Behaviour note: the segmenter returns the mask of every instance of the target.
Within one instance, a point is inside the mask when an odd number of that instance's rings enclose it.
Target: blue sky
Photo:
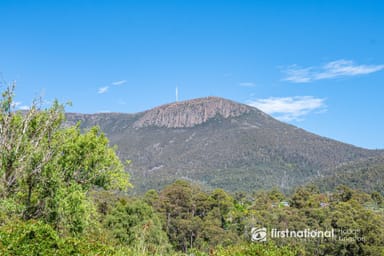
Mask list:
[[[0,7],[0,71],[2,80],[9,82],[16,80],[17,108],[26,108],[35,97],[43,96],[47,101],[57,98],[60,102],[72,101],[72,107],[68,107],[67,111],[89,113],[109,111],[118,112],[138,112],[175,100],[175,87],[179,87],[179,98],[183,100],[207,96],[218,96],[255,106],[279,119],[318,134],[366,148],[384,148],[384,120],[382,112],[384,108],[384,1],[358,0],[344,0],[236,1],[80,1],[32,1],[0,0]]]

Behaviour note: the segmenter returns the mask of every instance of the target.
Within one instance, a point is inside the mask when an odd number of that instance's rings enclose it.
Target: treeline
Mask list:
[[[0,251],[1,255],[229,255],[384,255],[384,204],[383,196],[378,193],[367,194],[341,186],[336,192],[325,194],[319,193],[315,187],[300,187],[288,198],[276,190],[259,192],[252,195],[238,193],[232,196],[220,189],[209,192],[203,191],[198,187],[185,181],[177,181],[159,192],[149,191],[143,197],[134,197],[112,191],[100,190],[90,190],[87,194],[88,202],[94,205],[87,210],[95,217],[86,224],[77,222],[72,224],[73,230],[79,230],[80,225],[83,230],[76,233],[70,232],[64,233],[52,224],[41,218],[25,220],[20,215],[2,221]],[[281,230],[338,230],[336,238],[313,238],[309,239],[297,238],[272,238],[268,236],[266,242],[251,241],[251,231],[253,227]]]
[[[384,203],[383,196],[377,192],[369,194],[342,186],[332,193],[322,193],[314,186],[299,187],[293,194],[287,197],[277,190],[257,192],[252,195],[240,193],[231,195],[220,189],[207,192],[185,181],[177,181],[158,192],[150,190],[142,198],[132,198],[124,196],[111,197],[103,192],[94,193],[98,205],[103,207],[105,225],[121,243],[126,242],[125,235],[130,234],[132,245],[143,243],[151,253],[164,253],[167,248],[180,252],[192,252],[196,255],[384,255]],[[268,236],[266,242],[252,242],[251,231],[253,227],[264,227],[268,230],[293,230],[332,231],[336,235],[332,238],[272,238]],[[161,238],[163,242],[154,241],[154,237]],[[148,209],[146,214],[139,209]],[[137,228],[140,232],[135,234]]]
[[[276,190],[230,194],[221,189],[207,191],[186,181],[176,181],[160,191],[151,190],[142,196],[130,196],[126,193],[131,186],[128,176],[114,149],[109,146],[108,140],[98,128],[93,128],[86,132],[81,132],[79,126],[67,127],[63,125],[64,107],[56,102],[52,107],[44,109],[33,103],[29,111],[21,112],[15,111],[13,101],[13,87],[8,87],[3,94],[0,103],[0,255],[218,255],[384,255],[384,196],[377,192],[369,194],[342,186],[329,193],[322,193],[314,186],[299,187],[289,197]],[[280,230],[334,230],[338,232],[336,238],[306,239],[295,237],[270,237],[271,229]],[[265,228],[269,233],[264,238],[252,233],[253,228]]]

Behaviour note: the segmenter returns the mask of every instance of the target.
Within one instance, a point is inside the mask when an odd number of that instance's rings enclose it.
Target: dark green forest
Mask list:
[[[208,190],[187,181],[179,180],[158,191],[150,190],[143,195],[129,195],[132,185],[125,169],[129,162],[122,163],[117,156],[117,149],[110,146],[108,139],[97,126],[83,132],[79,124],[72,126],[64,125],[64,106],[55,101],[50,108],[43,108],[36,100],[28,111],[16,111],[13,104],[14,86],[10,86],[3,92],[0,104],[0,151],[1,155],[0,184],[0,255],[196,255],[215,255],[219,256],[246,255],[384,255],[384,198],[381,190],[369,193],[342,184],[328,191],[326,187],[311,185],[297,187],[291,194],[284,194],[277,189],[262,191],[229,193],[222,189]],[[334,232],[334,237],[271,237],[271,230],[285,230],[296,231],[305,230]],[[264,241],[254,234],[254,228],[266,228],[267,234]]]

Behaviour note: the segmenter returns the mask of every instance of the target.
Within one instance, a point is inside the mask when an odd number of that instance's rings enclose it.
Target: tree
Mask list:
[[[117,202],[113,207],[110,214],[106,215],[104,223],[107,230],[111,230],[112,236],[122,244],[134,247],[140,247],[140,251],[143,251],[151,253],[167,253],[170,249],[170,245],[166,234],[162,229],[160,219],[154,211],[153,208],[146,203],[140,200],[133,200],[127,201],[123,199]]]
[[[234,207],[234,200],[224,190],[218,189],[209,194],[203,191],[198,187],[191,184],[185,181],[177,181],[162,190],[159,194],[159,200],[155,203],[155,207],[160,213],[163,219],[164,227],[168,235],[170,241],[175,248],[184,252],[194,248],[201,249],[205,249],[219,245],[224,245],[236,242],[237,238],[234,232],[228,228],[230,221],[229,214]]]
[[[319,191],[317,187],[313,185],[306,185],[308,186],[299,187],[297,188],[292,196],[291,201],[291,205],[296,208],[315,207],[316,207],[320,204],[316,201],[315,196],[319,194]]]
[[[197,234],[193,232],[192,227],[193,225],[192,220],[195,215],[196,211],[195,205],[193,203],[193,188],[187,181],[177,181],[176,182],[168,186],[161,191],[159,195],[159,200],[155,207],[161,214],[163,219],[164,227],[172,244],[178,249],[186,252],[188,248],[192,248]]]
[[[28,111],[15,111],[13,102],[15,85],[11,85],[6,88],[0,101],[0,152],[1,156],[0,169],[0,206],[4,220],[9,216],[18,216],[26,220],[40,218],[49,223],[57,230],[64,233],[81,234],[92,219],[92,215],[96,212],[92,204],[87,196],[87,192],[93,187],[125,190],[130,186],[129,177],[117,156],[114,149],[109,146],[108,139],[101,133],[99,128],[92,128],[87,132],[81,133],[79,126],[65,127],[64,120],[64,106],[55,101],[50,108],[43,109],[36,100]]]

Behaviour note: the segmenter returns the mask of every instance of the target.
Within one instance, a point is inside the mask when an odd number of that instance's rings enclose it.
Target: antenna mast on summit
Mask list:
[[[176,102],[178,102],[178,95],[179,97],[178,93],[179,95],[178,88],[178,87],[176,87]]]

